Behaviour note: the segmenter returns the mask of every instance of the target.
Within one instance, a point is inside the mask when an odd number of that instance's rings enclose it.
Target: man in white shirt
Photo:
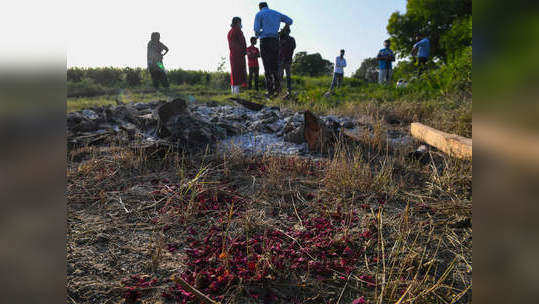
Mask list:
[[[335,64],[334,75],[330,90],[332,92],[335,87],[340,88],[343,80],[344,74],[344,67],[348,66],[347,65],[345,57],[344,59],[345,50],[341,50],[340,52],[340,56],[336,57]]]

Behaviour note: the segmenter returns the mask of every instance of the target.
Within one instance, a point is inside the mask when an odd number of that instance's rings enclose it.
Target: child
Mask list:
[[[296,47],[295,39],[290,36],[290,28],[287,24],[280,32],[279,51],[279,81],[283,81],[284,73],[286,70],[287,84],[288,94],[290,94],[292,89],[291,84],[291,67],[293,55],[294,51]]]
[[[260,57],[260,53],[259,49],[255,46],[257,42],[257,38],[252,36],[250,40],[252,44],[247,49],[249,71],[248,88],[252,90],[252,82],[254,77],[255,88],[257,92],[259,89],[259,67],[258,58]]]

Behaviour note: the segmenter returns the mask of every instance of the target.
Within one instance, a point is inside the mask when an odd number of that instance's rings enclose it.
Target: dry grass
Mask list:
[[[171,298],[196,300],[197,296],[177,284],[179,276],[204,294],[221,303],[349,303],[361,297],[368,303],[461,303],[471,301],[472,271],[471,252],[471,163],[432,152],[422,161],[408,159],[407,154],[413,147],[395,150],[388,147],[382,135],[387,125],[384,121],[383,109],[370,108],[361,112],[375,123],[374,136],[355,144],[339,142],[330,157],[322,159],[271,156],[248,156],[237,150],[223,155],[209,153],[190,155],[168,149],[134,148],[120,138],[111,138],[100,146],[79,147],[68,152],[68,200],[67,279],[68,303],[117,303],[123,299],[128,303],[175,303]]]

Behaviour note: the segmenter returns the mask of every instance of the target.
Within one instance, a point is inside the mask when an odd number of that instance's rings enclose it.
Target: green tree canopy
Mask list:
[[[360,66],[353,75],[353,77],[358,79],[365,80],[371,82],[376,81],[376,77],[373,77],[377,72],[378,63],[377,58],[368,58],[364,59]]]
[[[298,52],[294,57],[292,65],[292,73],[303,76],[307,76],[316,77],[331,74],[333,67],[333,63],[323,58],[319,53],[311,54],[307,54],[307,52]]]
[[[410,53],[415,42],[415,38],[416,34],[421,33],[427,36],[431,42],[431,56],[438,58],[444,61],[454,53],[465,48],[471,44],[471,30],[472,0],[408,0],[407,5],[407,12],[403,14],[396,12],[391,15],[387,28],[389,34],[392,41],[393,48],[401,58],[407,57]],[[457,34],[459,39],[453,40]]]

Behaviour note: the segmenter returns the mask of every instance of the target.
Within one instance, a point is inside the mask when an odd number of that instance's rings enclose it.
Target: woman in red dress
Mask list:
[[[246,54],[246,41],[242,31],[241,18],[235,16],[232,21],[231,28],[228,34],[228,40],[230,52],[231,74],[231,84],[232,94],[238,94],[240,86],[246,86],[247,77],[245,56]]]

